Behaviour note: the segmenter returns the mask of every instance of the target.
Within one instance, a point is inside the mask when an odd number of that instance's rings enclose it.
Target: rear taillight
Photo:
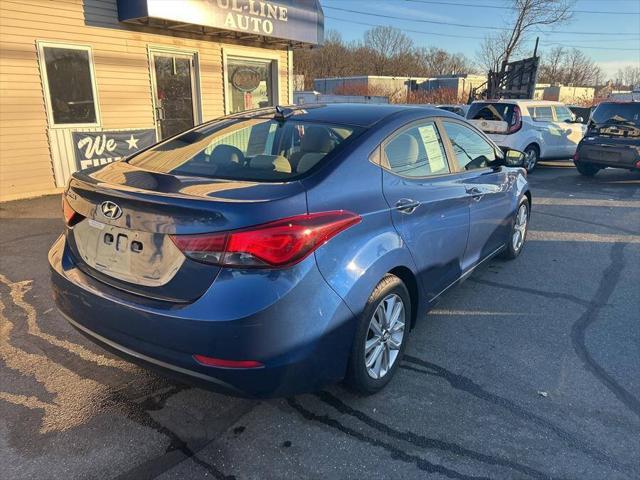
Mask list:
[[[520,107],[516,105],[514,107],[511,124],[509,127],[508,132],[510,134],[514,133],[520,130],[522,126],[522,117]]]
[[[236,369],[245,369],[260,368],[264,366],[261,362],[250,360],[231,360],[215,358],[197,354],[193,354],[193,358],[202,365],[212,367]]]
[[[299,262],[330,239],[347,228],[360,222],[361,216],[345,211],[330,211],[295,216],[241,230],[194,235],[170,235],[173,242],[185,255],[196,261],[230,267],[243,268],[263,268],[286,267]]]
[[[63,193],[62,198],[62,206],[64,221],[67,226],[72,226],[81,221],[84,217],[75,211],[70,205],[65,195]]]

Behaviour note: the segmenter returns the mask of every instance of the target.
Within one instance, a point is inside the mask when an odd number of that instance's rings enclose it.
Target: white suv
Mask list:
[[[586,125],[579,123],[582,119],[576,117],[563,103],[550,101],[522,100],[473,101],[467,114],[467,120],[483,131],[500,146],[507,147],[524,152],[527,157],[527,171],[533,171],[539,159],[570,159],[574,154],[578,144],[586,132]]]

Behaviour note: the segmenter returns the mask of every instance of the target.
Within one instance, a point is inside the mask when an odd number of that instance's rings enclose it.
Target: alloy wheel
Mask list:
[[[537,163],[538,159],[538,154],[536,149],[534,148],[530,148],[526,150],[525,154],[526,170],[529,172],[534,169]]]
[[[525,239],[528,222],[528,207],[526,203],[522,203],[519,208],[516,216],[512,238],[512,245],[515,252],[518,252],[522,247]]]
[[[396,294],[390,294],[382,300],[371,317],[365,343],[365,364],[368,375],[372,378],[379,379],[383,377],[391,370],[397,359],[404,338],[406,317],[406,311],[402,298]]]

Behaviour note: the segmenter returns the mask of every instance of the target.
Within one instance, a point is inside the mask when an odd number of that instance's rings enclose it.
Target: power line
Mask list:
[[[324,6],[323,8],[327,9],[376,17],[429,24],[453,26],[457,27],[504,31],[510,31],[513,29],[505,27],[487,26],[465,24],[432,20],[418,19],[406,17],[367,12],[337,7]],[[566,31],[560,32],[561,33],[581,35],[618,36],[623,35],[638,35],[634,33],[592,32]],[[559,33],[557,32],[542,32],[545,33]]]
[[[454,38],[463,38],[479,40],[484,40],[484,37],[470,36],[460,35],[454,34],[434,33],[415,30],[405,29],[403,27],[402,31],[404,32],[420,34],[427,35],[433,35]],[[370,23],[351,20],[325,15],[324,17],[334,20],[367,26],[379,27],[385,25],[374,24]]]
[[[403,0],[405,1],[417,3],[441,5],[456,6],[472,7],[507,10],[514,10],[514,7],[497,5],[462,3],[444,1],[434,0]],[[587,10],[571,10],[572,13],[589,14],[600,14],[623,15],[630,15],[628,14],[640,15],[640,12],[601,11]]]
[[[605,50],[616,51],[629,51],[640,52],[640,48],[635,49],[633,48],[628,48],[606,47],[595,46],[573,45],[567,45],[561,42],[541,42],[541,45],[546,46],[561,46],[570,48],[583,49]]]
[[[631,51],[638,52],[640,49],[628,48],[607,47],[589,46],[581,46],[569,45],[557,42],[553,43],[542,42],[543,45],[561,45],[569,48],[588,49],[608,50],[617,51]],[[480,37],[459,35],[429,32],[407,29],[402,28],[403,33],[404,32],[430,36],[460,38],[464,38],[478,40],[484,40],[484,37]],[[325,15],[326,18],[347,23],[357,24],[366,26],[377,27],[385,26],[383,25],[351,20]]]
[[[600,39],[595,40],[598,44],[607,43],[611,43],[620,44],[622,39]],[[552,40],[559,42],[568,42],[573,43],[574,38],[562,38],[554,37]],[[633,38],[625,38],[624,41],[638,41],[640,46],[640,38],[637,39]],[[535,29],[532,33],[540,34],[544,34],[546,32],[540,32]],[[588,41],[590,40],[584,39],[579,40],[582,41]],[[584,43],[580,44],[574,44],[577,45],[584,45]],[[557,32],[557,34],[562,34],[562,32]]]
[[[503,31],[504,30],[512,30],[508,28],[489,26],[484,27],[475,25],[464,24],[422,19],[414,19],[406,17],[374,13],[364,12],[356,10],[325,6],[324,8],[339,11],[383,18],[393,19],[423,23],[441,25],[455,26],[465,28],[478,28]]]

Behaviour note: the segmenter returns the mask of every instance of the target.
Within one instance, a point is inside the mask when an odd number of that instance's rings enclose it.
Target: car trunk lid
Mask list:
[[[306,200],[301,182],[266,183],[220,180],[180,176],[143,170],[122,161],[87,172],[76,173],[70,182],[65,198],[80,220],[68,229],[67,237],[78,266],[84,272],[116,288],[158,299],[187,302],[199,297],[210,287],[220,267],[203,264],[186,257],[171,240],[170,235],[196,234],[232,230],[262,223],[279,218],[306,213]]]

